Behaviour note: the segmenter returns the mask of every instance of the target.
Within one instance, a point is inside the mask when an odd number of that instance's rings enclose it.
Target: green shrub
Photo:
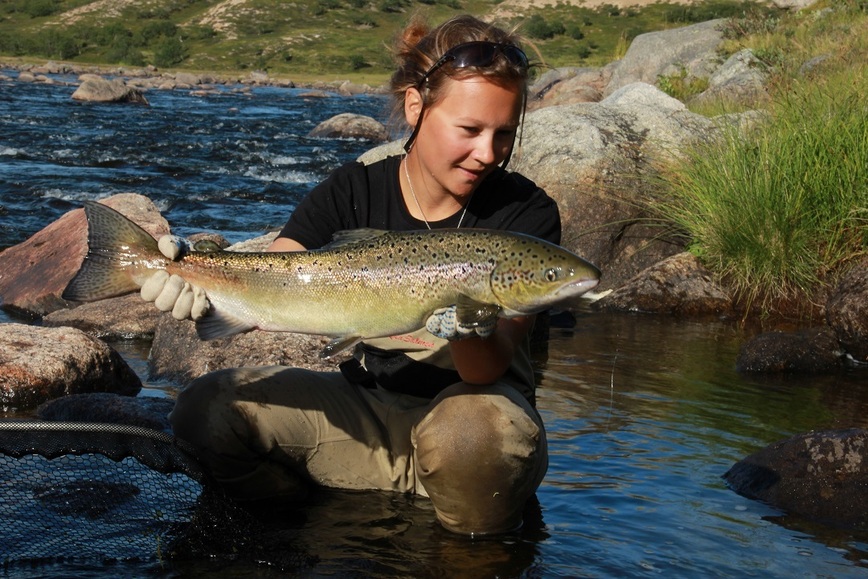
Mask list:
[[[154,64],[159,67],[171,67],[183,61],[187,56],[187,52],[179,37],[172,37],[162,40],[157,46],[154,53]]]
[[[524,27],[524,33],[530,38],[540,40],[551,39],[556,35],[565,33],[565,26],[560,22],[548,23],[542,15],[535,14],[526,20]]]
[[[803,80],[795,83],[770,105],[768,120],[745,136],[729,128],[721,141],[692,150],[687,159],[666,172],[672,197],[662,203],[663,214],[691,237],[691,248],[711,269],[730,282],[743,302],[771,307],[794,300],[805,302],[848,262],[868,251],[868,130],[864,96],[868,88],[868,67],[864,65],[828,78],[823,82]]]

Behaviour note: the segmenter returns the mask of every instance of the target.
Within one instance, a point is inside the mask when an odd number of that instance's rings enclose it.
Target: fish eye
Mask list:
[[[557,268],[550,268],[545,271],[544,276],[546,281],[551,282],[557,281],[559,277]]]

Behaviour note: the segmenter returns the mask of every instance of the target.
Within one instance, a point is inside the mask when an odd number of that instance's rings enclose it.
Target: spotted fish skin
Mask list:
[[[255,329],[325,335],[335,338],[330,354],[360,339],[397,335],[420,329],[435,309],[456,304],[460,323],[473,324],[488,321],[494,316],[512,317],[537,313],[594,288],[601,274],[595,266],[561,247],[524,234],[478,229],[451,229],[398,232],[362,229],[337,233],[332,244],[312,251],[247,253],[216,250],[194,251],[175,262],[159,253],[156,240],[129,219],[107,206],[90,202],[84,206],[88,222],[88,253],[80,269],[62,295],[70,301],[90,301],[135,292],[157,270],[162,269],[204,289],[212,307],[197,323],[197,333],[205,340]]]

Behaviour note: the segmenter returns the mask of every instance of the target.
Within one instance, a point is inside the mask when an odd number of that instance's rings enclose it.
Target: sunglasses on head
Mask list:
[[[416,88],[420,90],[433,74],[448,63],[454,69],[459,69],[471,67],[487,67],[493,64],[498,55],[502,55],[510,64],[518,68],[522,74],[526,74],[529,67],[529,62],[526,54],[517,46],[510,44],[496,43],[488,41],[475,41],[457,45],[450,49],[432,65],[416,84]],[[418,134],[420,128],[425,105],[423,101],[423,107],[413,131],[404,145],[405,152],[409,152]],[[508,157],[503,166],[508,162]]]
[[[522,73],[526,72],[529,66],[528,58],[522,50],[514,45],[484,41],[475,41],[457,45],[449,50],[436,62],[428,70],[416,85],[419,89],[434,73],[445,65],[450,64],[452,68],[457,69],[472,67],[487,67],[493,64],[499,53],[511,64],[519,68]]]

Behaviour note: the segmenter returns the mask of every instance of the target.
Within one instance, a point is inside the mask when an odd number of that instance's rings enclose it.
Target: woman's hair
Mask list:
[[[417,85],[431,67],[450,49],[460,44],[477,41],[485,41],[521,47],[521,38],[517,33],[507,31],[469,15],[459,15],[432,29],[422,18],[414,17],[398,37],[394,51],[398,67],[391,77],[390,88],[392,99],[392,121],[403,121],[405,91]],[[469,67],[453,70],[448,64],[429,77],[421,91],[428,107],[440,98],[447,78],[465,78],[473,76],[483,76],[497,84],[518,86],[521,91],[527,92],[528,69],[511,64],[508,59],[499,56],[487,67]]]

